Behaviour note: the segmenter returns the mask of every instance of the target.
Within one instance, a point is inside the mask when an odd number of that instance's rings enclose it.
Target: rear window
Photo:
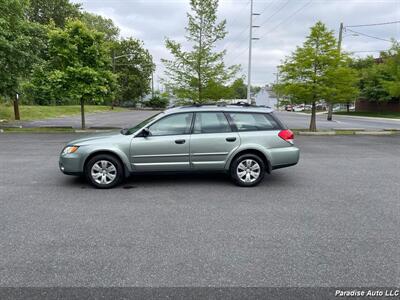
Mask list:
[[[278,130],[281,126],[277,123],[273,117],[268,114],[260,113],[235,113],[231,112],[229,114],[234,123],[239,131],[255,131],[274,130]]]

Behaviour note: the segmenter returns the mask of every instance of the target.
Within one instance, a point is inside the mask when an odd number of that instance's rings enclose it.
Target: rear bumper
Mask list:
[[[272,170],[281,169],[279,168],[284,168],[296,165],[297,163],[297,162],[295,163],[280,165],[272,167]]]
[[[300,151],[297,147],[291,146],[292,147],[278,148],[274,149],[270,149],[271,159],[271,164],[272,170],[296,165],[298,163],[300,155]]]

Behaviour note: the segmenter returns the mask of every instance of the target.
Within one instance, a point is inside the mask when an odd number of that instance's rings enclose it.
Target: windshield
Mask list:
[[[128,135],[132,134],[144,126],[152,121],[158,116],[163,113],[158,113],[146,119],[133,127],[125,131],[127,132],[123,134]]]

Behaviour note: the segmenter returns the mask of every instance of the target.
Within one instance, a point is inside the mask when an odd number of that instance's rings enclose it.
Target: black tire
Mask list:
[[[258,155],[252,154],[243,154],[234,159],[231,164],[230,169],[230,173],[231,177],[235,184],[239,186],[246,187],[252,187],[257,185],[263,180],[265,173],[265,166],[264,162]],[[245,165],[247,160],[253,161],[257,163],[259,167],[259,173],[258,177],[254,180],[254,175],[253,177],[250,173],[249,175],[252,181],[246,182],[242,179],[239,176],[237,170],[238,172],[238,167],[243,161]],[[256,167],[255,163],[252,167]]]
[[[95,187],[101,189],[107,189],[112,188],[116,186],[121,183],[124,177],[124,171],[123,166],[119,159],[112,155],[106,154],[100,154],[93,157],[86,163],[85,170],[85,176],[88,182],[92,184]],[[98,163],[101,164],[102,161],[105,161],[109,163],[107,165],[110,169],[112,164],[115,168],[115,171],[109,172],[113,175],[115,175],[114,179],[109,182],[100,183],[96,181],[96,180],[92,175],[92,169],[94,165]],[[110,180],[110,178],[106,177],[105,181]],[[97,173],[100,174],[101,172]],[[103,175],[98,175],[101,176]]]

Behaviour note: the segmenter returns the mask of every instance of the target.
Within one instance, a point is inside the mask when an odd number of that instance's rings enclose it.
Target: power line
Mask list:
[[[388,42],[391,42],[391,40],[385,39],[378,37],[373,36],[363,33],[349,29],[346,28],[346,31],[349,31],[357,34],[360,35],[375,39]]]
[[[273,13],[262,23],[259,25],[261,26],[265,24],[269,21],[283,9],[288,5],[290,0],[288,0]]]
[[[228,36],[228,41],[226,42],[222,48],[223,48],[223,51],[227,50],[227,46],[230,44],[234,44],[235,41],[238,40],[239,37],[243,35],[244,32],[248,30],[248,29],[246,26],[245,28],[241,30],[238,34],[233,35],[233,38],[229,38]],[[249,0],[243,8],[244,10],[250,4],[251,0]],[[236,25],[239,22],[234,22],[232,23]],[[240,18],[236,19],[239,20],[240,20]]]
[[[269,8],[272,7],[275,1],[276,0],[274,0],[270,2],[265,6],[265,8],[259,13],[262,14]]]
[[[271,29],[271,30],[266,33],[266,35],[270,33],[286,22],[288,21],[306,7],[311,4],[312,0],[311,0],[307,2],[298,9]],[[232,64],[234,62],[245,53],[247,49],[243,49],[245,50],[241,52],[237,55],[231,60]]]
[[[391,22],[377,23],[365,24],[351,25],[345,26],[346,28],[349,27],[360,27],[375,26],[388,25],[393,24],[400,23],[400,21],[393,21]]]
[[[269,31],[265,34],[267,35],[275,30],[280,26],[291,19],[293,17],[309,5],[311,4],[312,0],[311,0],[307,2],[298,9],[295,11],[290,15],[286,18],[284,19],[275,26]]]
[[[234,62],[236,62],[238,58],[240,58],[243,54],[247,52],[248,50],[246,47],[245,49],[238,54],[239,55],[234,56],[234,58],[229,60],[228,59],[228,63],[230,61],[233,66]]]

